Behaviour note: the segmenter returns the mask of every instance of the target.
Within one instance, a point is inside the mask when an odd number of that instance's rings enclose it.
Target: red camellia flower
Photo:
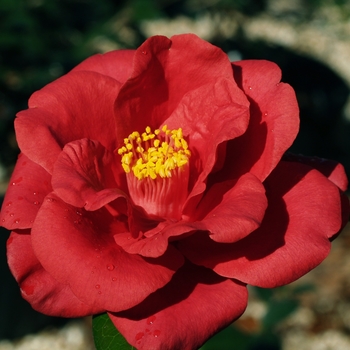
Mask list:
[[[341,165],[331,161],[283,155],[296,137],[299,125],[298,106],[293,89],[280,81],[281,73],[276,64],[266,61],[250,60],[231,63],[224,52],[193,35],[178,35],[170,39],[160,36],[150,37],[138,50],[121,50],[93,56],[68,73],[31,96],[28,109],[19,113],[15,122],[16,134],[21,153],[14,170],[1,212],[2,225],[12,231],[8,241],[8,263],[25,299],[37,310],[50,316],[77,317],[107,312],[115,325],[129,343],[139,349],[196,349],[216,332],[238,318],[245,309],[247,301],[247,284],[270,288],[290,283],[317,266],[329,253],[331,240],[341,229],[348,217],[348,201],[343,193],[348,183]]]

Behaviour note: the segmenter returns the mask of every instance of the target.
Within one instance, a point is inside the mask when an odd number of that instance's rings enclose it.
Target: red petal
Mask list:
[[[53,192],[44,202],[37,216],[32,229],[32,241],[34,251],[45,270],[61,283],[69,285],[75,295],[81,300],[99,309],[118,311],[131,307],[139,303],[151,293],[168,283],[174,273],[183,263],[183,257],[174,249],[170,249],[159,259],[146,259],[139,256],[128,254],[114,242],[113,235],[126,230],[125,224],[112,216],[104,209],[92,212],[77,209],[61,201]]]
[[[0,215],[1,225],[10,230],[17,229],[23,229],[32,227],[33,222],[42,203],[46,195],[52,191],[51,184],[51,176],[40,166],[34,163],[24,155],[20,154],[13,173],[11,177],[5,197]]]
[[[234,242],[241,239],[260,226],[262,220],[267,206],[267,201],[265,195],[265,189],[259,180],[253,174],[247,174],[234,185],[230,182],[219,184],[211,188],[197,208],[197,216],[196,221],[185,221],[173,222],[169,220],[160,222],[156,227],[150,230],[146,231],[143,235],[135,237],[130,233],[119,233],[114,236],[116,243],[122,246],[124,250],[131,254],[138,254],[148,257],[160,257],[168,248],[168,243],[170,239],[175,240],[175,237],[182,236],[191,232],[199,231],[208,231],[212,239],[219,242]]]
[[[279,162],[283,154],[290,146],[296,137],[299,127],[299,111],[297,101],[293,89],[287,84],[279,83],[281,76],[280,70],[276,64],[266,61],[250,60],[233,63],[234,76],[236,81],[246,94],[251,104],[250,113],[250,124],[246,133],[242,136],[228,143],[227,156],[227,163],[223,169],[223,176],[229,176],[235,178],[247,172],[251,172],[263,181]]]
[[[119,197],[125,197],[125,193],[117,188],[119,187],[116,182],[124,173],[119,165],[119,169],[114,166],[115,159],[113,153],[105,149],[99,142],[86,139],[83,139],[78,141],[72,142],[66,145],[55,163],[52,179],[52,185],[56,194],[67,203],[77,207],[85,207],[86,210],[97,210]]]
[[[230,181],[213,185],[200,203],[197,210],[197,215],[207,214],[201,221],[201,229],[209,231],[209,235],[214,241],[226,243],[236,242],[249,234],[260,226],[267,207],[267,201],[264,187],[258,179],[253,175],[248,173],[241,177],[235,185]]]
[[[118,139],[122,145],[122,140],[135,130],[142,132],[148,124],[152,129],[158,128],[172,113],[186,93],[207,84],[214,83],[220,78],[232,79],[232,69],[226,54],[218,48],[192,34],[174,36],[170,39],[162,36],[154,36],[145,41],[135,53],[133,73],[128,81],[122,87],[116,102],[116,115],[120,116],[118,127]]]
[[[71,71],[91,71],[99,73],[115,79],[120,82],[123,83],[129,78],[132,72],[133,64],[133,59],[135,52],[134,50],[117,50],[109,52],[102,54],[97,54],[88,58],[78,65]]]
[[[97,313],[104,311],[93,306],[85,304],[74,295],[68,285],[59,283],[44,269],[34,254],[31,243],[31,238],[30,234],[12,232],[8,240],[7,249],[8,263],[12,273],[19,284],[23,298],[27,300],[32,306],[36,310],[47,315],[65,317],[80,317]]]
[[[311,157],[299,155],[296,155],[289,153],[283,156],[283,160],[297,162],[301,163],[306,164],[319,171],[337,186],[343,191],[346,191],[348,186],[348,181],[343,165],[335,161],[321,158],[317,157]]]
[[[150,295],[145,301],[133,308],[124,312],[109,315],[114,324],[132,346],[146,350],[178,349],[185,350],[198,349],[205,341],[222,328],[227,326],[242,314],[247,304],[247,290],[244,286],[233,281],[224,279],[216,275],[212,271],[187,264],[176,273],[171,281],[163,288]]]
[[[116,148],[115,130],[116,126],[113,108],[115,99],[119,91],[120,83],[113,79],[93,72],[71,72],[34,93],[29,100],[29,109],[18,113],[18,117],[15,122],[17,140],[20,148],[31,160],[45,168],[51,174],[53,165],[65,144],[78,139],[85,138],[97,140],[106,148],[112,151]]]
[[[328,255],[330,248],[329,238],[339,231],[342,223],[341,202],[338,188],[320,173],[303,164],[282,161],[266,181],[267,193],[269,204],[262,226],[247,237],[236,243],[230,244],[215,243],[203,233],[199,233],[179,242],[179,249],[193,262],[213,269],[221,275],[234,278],[253,285],[270,288],[289,283],[297,279],[315,267]]]
[[[189,186],[192,190],[189,196],[190,200],[185,209],[185,213],[190,216],[192,211],[200,198],[192,198],[202,193],[205,189],[205,182],[216,161],[218,145],[223,142],[237,137],[241,135],[246,131],[249,121],[249,104],[246,97],[232,80],[224,79],[218,79],[189,92],[185,95],[172,115],[164,122],[171,129],[176,129],[181,127],[188,142],[192,155],[190,159],[190,172],[191,176]]]

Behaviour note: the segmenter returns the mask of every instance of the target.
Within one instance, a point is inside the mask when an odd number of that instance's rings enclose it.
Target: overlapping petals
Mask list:
[[[263,221],[260,227],[248,236],[240,241],[233,244],[223,244],[214,242],[207,236],[206,232],[199,232],[186,239],[179,242],[179,248],[193,263],[211,268],[219,274],[226,277],[235,278],[248,284],[270,288],[286,284],[295,280],[316,266],[328,255],[330,248],[329,238],[339,231],[342,223],[341,202],[338,188],[318,171],[299,163],[281,162],[266,181],[265,185],[267,189],[268,207]]]
[[[282,72],[274,63],[254,60],[230,63],[225,52],[189,33],[169,38],[158,36],[150,38],[136,50],[121,50],[91,57],[67,74],[32,95],[28,109],[19,113],[15,123],[17,139],[22,153],[16,164],[0,215],[1,224],[12,231],[8,243],[8,262],[25,298],[37,310],[50,315],[77,317],[105,312],[131,345],[139,349],[197,349],[212,335],[238,318],[245,309],[247,301],[246,284],[270,288],[290,283],[317,266],[328,255],[331,240],[337,236],[349,218],[349,201],[344,193],[348,184],[343,167],[335,162],[285,154],[298,133],[299,113],[294,91],[289,85],[280,82]],[[146,170],[147,178],[132,177],[135,164],[142,170],[146,167],[162,169],[162,174]],[[151,197],[152,211],[146,208]]]
[[[206,269],[187,264],[177,272],[172,280],[163,288],[154,293],[137,306],[121,313],[110,313],[110,318],[130,343],[138,349],[182,349],[187,350],[199,348],[209,336],[214,334],[240,316],[245,309],[247,298],[247,291],[244,285],[236,281],[225,279]]]

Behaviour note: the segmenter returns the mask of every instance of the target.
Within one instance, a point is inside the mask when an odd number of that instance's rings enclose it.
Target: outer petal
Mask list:
[[[34,163],[24,155],[20,154],[13,173],[10,180],[9,187],[6,193],[2,208],[0,215],[1,225],[10,230],[17,229],[23,229],[32,227],[33,222],[36,216],[42,202],[46,195],[52,191],[51,184],[51,176],[40,166]]]
[[[130,76],[132,71],[133,63],[133,59],[135,52],[134,50],[117,50],[109,52],[102,54],[97,54],[88,58],[78,65],[71,71],[91,71],[99,73],[115,79],[123,84]]]
[[[84,137],[99,141],[106,148],[113,151],[116,147],[115,126],[113,107],[115,99],[119,91],[120,83],[113,79],[93,72],[83,72],[77,71],[66,75],[33,94],[29,101],[29,109],[18,113],[15,122],[17,140],[20,148],[30,159],[52,173],[53,165],[65,144]]]
[[[124,222],[119,218],[114,218],[104,209],[92,212],[77,209],[61,201],[53,192],[45,200],[37,216],[32,229],[32,242],[34,251],[42,265],[55,279],[64,284],[68,284],[75,295],[81,300],[99,309],[118,311],[131,307],[139,303],[151,293],[168,283],[174,273],[183,263],[183,257],[174,249],[170,249],[159,259],[146,259],[139,256],[125,253],[123,249],[115,244],[113,237],[115,233],[127,230]]]
[[[86,210],[96,210],[119,197],[125,197],[125,193],[118,189],[119,187],[116,181],[121,182],[120,178],[122,174],[121,166],[116,168],[113,153],[105,149],[99,142],[86,139],[83,139],[78,141],[72,142],[66,145],[55,163],[52,180],[52,184],[55,192],[61,199],[67,203],[77,207],[85,207]]]
[[[238,279],[249,284],[270,288],[289,283],[300,277],[315,267],[328,255],[330,248],[329,238],[339,231],[342,223],[341,206],[341,201],[338,188],[320,173],[303,164],[282,161],[266,181],[267,193],[269,204],[262,226],[247,237],[236,243],[230,244],[221,244],[213,242],[203,233],[199,233],[179,242],[179,248],[192,262],[211,268],[221,275]]]
[[[172,115],[164,122],[171,129],[176,129],[181,127],[185,136],[189,143],[189,147],[192,153],[190,161],[190,182],[189,186],[191,190],[185,209],[185,215],[191,216],[190,213],[198,202],[199,198],[198,194],[202,194],[206,186],[205,184],[207,177],[212,170],[216,161],[218,145],[223,142],[237,137],[241,135],[246,131],[249,121],[249,103],[242,92],[232,80],[220,78],[210,84],[203,85],[196,89],[190,91],[185,95]]]
[[[82,302],[74,295],[68,285],[62,284],[55,280],[50,274],[45,271],[36,257],[32,249],[30,234],[12,232],[7,243],[7,249],[8,263],[12,273],[19,284],[21,289],[22,296],[31,304],[34,309],[47,315],[66,317],[80,317],[104,311],[97,309]]]
[[[160,36],[154,36],[145,41],[135,53],[133,73],[128,81],[123,85],[116,101],[116,115],[120,116],[118,126],[118,139],[122,140],[135,130],[142,132],[147,125],[153,129],[158,127],[169,117],[186,93],[203,85],[215,82],[220,78],[232,79],[232,69],[226,54],[218,48],[191,34],[174,36],[170,39]]]
[[[301,163],[306,164],[319,171],[337,186],[343,191],[346,191],[348,186],[348,181],[343,165],[335,161],[321,158],[317,157],[311,157],[300,155],[296,155],[289,153],[283,156],[283,160],[288,161],[297,162]]]
[[[290,146],[296,137],[299,127],[299,111],[297,101],[293,89],[287,84],[279,83],[281,76],[280,68],[276,64],[266,61],[253,61],[248,60],[232,63],[235,80],[247,95],[251,104],[250,111],[250,124],[247,131],[243,136],[228,143],[227,154],[227,161],[223,170],[223,176],[230,176],[235,178],[249,171],[263,181],[270,173],[278,163],[284,153]]]
[[[129,343],[139,349],[150,350],[178,349],[185,350],[198,349],[206,340],[222,328],[227,326],[241,315],[246,307],[247,299],[247,292],[246,287],[231,280],[226,280],[216,275],[210,270],[187,264],[180,269],[166,286],[149,296],[145,301],[133,308],[124,312],[116,314],[109,314],[116,327],[126,338]]]

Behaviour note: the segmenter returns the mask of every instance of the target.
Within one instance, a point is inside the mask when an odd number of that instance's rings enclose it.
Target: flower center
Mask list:
[[[122,166],[127,175],[127,179],[130,195],[134,203],[144,208],[149,215],[165,218],[172,218],[179,219],[181,216],[181,210],[187,195],[187,190],[189,174],[189,160],[191,153],[188,148],[188,144],[183,137],[182,129],[169,130],[165,124],[161,129],[156,129],[153,133],[150,127],[146,127],[145,131],[141,134],[136,131],[130,134],[124,141],[124,146],[118,149],[118,153],[121,157]]]

